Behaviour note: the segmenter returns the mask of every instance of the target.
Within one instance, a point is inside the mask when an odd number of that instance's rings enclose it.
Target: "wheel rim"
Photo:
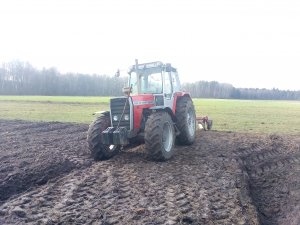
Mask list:
[[[195,131],[195,122],[196,122],[194,114],[192,109],[191,108],[188,112],[187,117],[188,130],[191,136],[193,136]]]
[[[163,127],[163,134],[162,136],[163,146],[166,152],[170,152],[172,148],[173,137],[172,132],[172,128],[170,124],[169,123],[165,123]]]

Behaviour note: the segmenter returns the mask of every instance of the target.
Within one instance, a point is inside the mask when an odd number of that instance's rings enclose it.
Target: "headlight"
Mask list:
[[[124,120],[128,121],[129,119],[129,115],[127,114],[124,115]]]
[[[118,121],[118,116],[116,115],[114,115],[113,118],[114,121]]]

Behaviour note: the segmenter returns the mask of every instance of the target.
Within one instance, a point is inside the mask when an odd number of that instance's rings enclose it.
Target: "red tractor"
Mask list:
[[[190,94],[182,91],[177,71],[171,64],[164,64],[160,62],[155,62],[142,64],[138,64],[136,59],[136,64],[129,69],[129,76],[128,87],[122,90],[127,95],[124,97],[112,98],[110,101],[110,111],[103,112],[90,124],[87,137],[89,148],[94,159],[99,160],[109,159],[119,151],[121,147],[125,146],[139,138],[143,138],[145,145],[145,149],[152,159],[165,161],[172,157],[175,138],[179,144],[191,145],[194,142],[196,133],[196,116],[194,107]]]

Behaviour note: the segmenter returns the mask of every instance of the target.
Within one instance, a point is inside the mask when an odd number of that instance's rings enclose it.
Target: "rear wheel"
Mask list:
[[[145,148],[148,153],[152,159],[157,160],[164,161],[171,158],[173,154],[173,149],[175,137],[175,134],[173,122],[170,116],[167,112],[156,112],[151,114],[148,119],[146,123],[145,132]]]
[[[106,145],[102,143],[102,133],[106,128],[110,126],[111,122],[110,121],[110,117],[107,115],[103,115],[103,114],[98,117],[90,124],[88,132],[87,138],[89,149],[91,152],[92,157],[96,160],[103,160],[108,159],[115,155],[119,150],[121,146],[113,145]]]
[[[177,102],[176,106],[176,110],[177,126],[180,132],[180,133],[177,137],[178,143],[183,144],[190,145],[195,141],[196,131],[196,115],[193,103],[190,97],[181,97]]]

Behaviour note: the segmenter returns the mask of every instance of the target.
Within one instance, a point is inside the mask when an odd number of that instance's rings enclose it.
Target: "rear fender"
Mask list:
[[[178,100],[183,97],[187,97],[191,98],[190,94],[186,92],[176,92],[174,95],[173,110],[176,114],[176,110],[177,102]]]

